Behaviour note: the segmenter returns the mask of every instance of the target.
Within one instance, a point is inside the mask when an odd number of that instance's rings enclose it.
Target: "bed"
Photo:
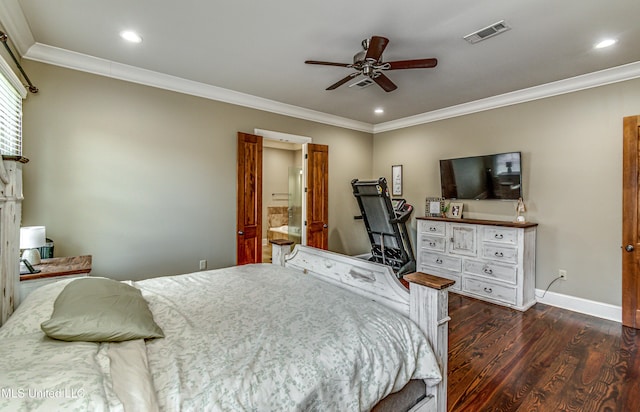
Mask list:
[[[451,282],[422,274],[407,275],[411,294],[400,284],[388,267],[300,245],[284,259],[284,266],[264,264],[250,265],[122,283],[142,296],[164,337],[107,342],[65,341],[48,338],[39,326],[47,322],[62,296],[81,280],[62,281],[34,290],[0,330],[0,356],[4,363],[0,375],[0,410],[190,411],[213,410],[243,411],[323,411],[396,410],[404,392],[413,389],[411,411],[446,411],[447,289]],[[83,282],[98,282],[86,277]]]

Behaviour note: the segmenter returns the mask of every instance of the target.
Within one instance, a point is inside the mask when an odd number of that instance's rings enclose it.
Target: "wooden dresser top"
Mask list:
[[[517,228],[525,228],[534,227],[538,226],[538,223],[528,222],[521,223],[517,222],[505,221],[488,220],[478,219],[456,218],[438,217],[433,217],[419,216],[415,219],[422,220],[441,221],[459,223],[475,224],[497,226]]]

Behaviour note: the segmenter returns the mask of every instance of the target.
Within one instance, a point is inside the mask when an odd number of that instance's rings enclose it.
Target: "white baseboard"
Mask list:
[[[618,322],[621,323],[622,315],[622,308],[618,306],[567,295],[547,291],[544,295],[544,290],[536,289],[536,298],[537,302],[589,315]]]

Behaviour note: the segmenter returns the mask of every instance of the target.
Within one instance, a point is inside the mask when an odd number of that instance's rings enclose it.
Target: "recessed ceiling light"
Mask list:
[[[614,39],[605,39],[594,45],[596,46],[593,46],[597,49],[605,48],[613,45],[618,41]]]
[[[140,35],[133,31],[122,31],[120,34],[121,37],[126,40],[133,43],[140,43],[142,42],[142,38]]]
[[[382,114],[384,113],[384,109],[380,108],[376,108],[374,111],[374,113],[378,114]]]

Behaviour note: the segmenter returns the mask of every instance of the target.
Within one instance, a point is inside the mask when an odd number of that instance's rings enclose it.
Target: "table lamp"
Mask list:
[[[525,218],[524,214],[527,210],[522,198],[519,198],[516,205],[516,212],[517,216],[516,217],[516,222],[522,223],[526,222],[526,218]]]
[[[23,249],[22,259],[27,260],[32,265],[37,265],[41,263],[41,257],[38,248],[45,246],[46,242],[45,230],[45,226],[29,226],[20,228],[20,249]]]

